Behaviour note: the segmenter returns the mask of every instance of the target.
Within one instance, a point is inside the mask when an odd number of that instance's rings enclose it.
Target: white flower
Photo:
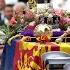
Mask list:
[[[5,42],[6,36],[4,32],[0,31],[0,44],[3,44]]]

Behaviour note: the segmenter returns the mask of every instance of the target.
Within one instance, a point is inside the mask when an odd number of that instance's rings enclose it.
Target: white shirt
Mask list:
[[[1,20],[4,20],[4,12],[2,11],[0,11],[1,15]]]

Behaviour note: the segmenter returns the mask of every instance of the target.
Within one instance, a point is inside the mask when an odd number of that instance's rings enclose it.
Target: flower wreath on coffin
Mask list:
[[[37,41],[37,42],[46,43],[44,42],[49,42],[51,38],[52,34],[52,30],[51,26],[50,26],[46,24],[42,24],[44,23],[37,25],[34,30],[33,32],[35,37]],[[14,36],[8,40],[9,45],[12,40],[13,39],[17,37],[23,36],[21,40],[26,41],[31,41],[31,37],[30,36],[26,36],[19,34],[15,36]]]

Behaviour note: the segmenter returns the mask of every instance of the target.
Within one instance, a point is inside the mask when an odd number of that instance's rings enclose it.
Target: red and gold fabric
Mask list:
[[[45,44],[33,42],[27,42],[21,41],[17,41],[15,52],[14,61],[13,66],[14,70],[43,70],[43,64],[41,59],[41,55],[45,52],[52,51],[63,51],[67,53],[70,53],[70,44],[68,43],[63,43],[57,44],[53,42],[46,42]]]

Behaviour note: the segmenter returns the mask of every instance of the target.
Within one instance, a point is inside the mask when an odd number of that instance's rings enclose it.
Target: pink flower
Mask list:
[[[55,15],[57,15],[61,17],[62,17],[62,15],[64,11],[65,10],[59,9],[54,9]]]
[[[17,22],[13,16],[12,19],[10,21],[10,26],[14,26]]]
[[[28,10],[27,10],[25,14],[26,19],[33,19],[34,17],[34,13]]]
[[[70,18],[66,17],[62,17],[61,20],[61,25],[62,23],[65,24],[70,24]]]

